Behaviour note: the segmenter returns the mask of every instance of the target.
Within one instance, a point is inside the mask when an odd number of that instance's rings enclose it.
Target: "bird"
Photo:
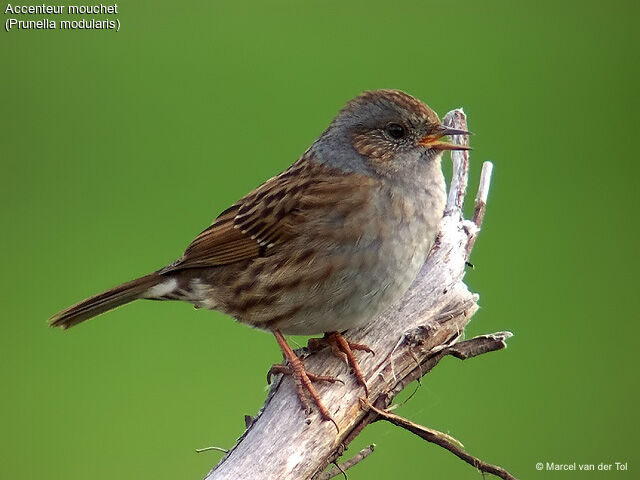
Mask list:
[[[441,165],[443,151],[469,149],[444,140],[446,135],[465,135],[469,132],[444,126],[435,112],[420,100],[400,90],[382,89],[364,92],[347,102],[323,133],[288,169],[268,180],[221,213],[214,221],[193,240],[178,260],[154,272],[100,293],[58,312],[49,319],[50,326],[65,329],[137,299],[174,300],[192,303],[195,307],[223,312],[242,323],[274,334],[286,362],[272,367],[268,374],[281,373],[292,375],[302,407],[310,413],[309,397],[324,420],[333,420],[312,382],[335,382],[336,378],[310,373],[288,344],[285,335],[325,335],[317,341],[328,345],[345,359],[367,394],[366,382],[353,351],[372,351],[365,345],[348,342],[341,333],[365,325],[398,301],[415,279],[436,239],[446,200],[446,187]]]

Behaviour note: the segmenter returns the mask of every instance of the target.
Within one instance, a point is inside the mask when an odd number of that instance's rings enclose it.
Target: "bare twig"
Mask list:
[[[484,162],[481,173],[478,191],[476,196],[472,221],[475,224],[476,228],[471,234],[467,246],[467,258],[469,258],[483,221],[486,209],[486,205],[493,166],[492,162]]]
[[[479,229],[480,228],[483,220],[488,196],[491,177],[493,166],[492,162],[484,162],[482,168],[478,190],[475,201],[473,221]]]
[[[469,454],[464,450],[464,446],[456,439],[442,432],[428,428],[410,421],[404,418],[384,410],[377,408],[367,401],[363,400],[364,407],[369,409],[374,412],[381,418],[393,424],[411,432],[429,442],[439,445],[482,472],[495,475],[505,480],[517,480],[511,474],[501,467],[487,463]]]
[[[459,342],[445,349],[444,353],[454,356],[459,359],[464,360],[486,353],[506,348],[506,340],[514,335],[511,332],[505,331],[492,334],[478,336],[466,341]]]
[[[506,332],[460,341],[465,327],[478,308],[478,296],[470,291],[464,283],[465,264],[481,225],[490,179],[490,167],[485,165],[473,221],[464,220],[462,211],[467,185],[469,161],[468,152],[454,151],[452,155],[454,170],[450,191],[437,242],[412,286],[395,306],[362,328],[345,332],[349,341],[368,345],[376,352],[375,356],[359,355],[358,360],[368,387],[371,406],[382,411],[390,405],[395,395],[411,382],[425,375],[447,354],[463,359],[503,348],[510,334]],[[361,408],[360,401],[364,390],[345,369],[343,364],[325,350],[310,353],[307,349],[297,352],[304,359],[305,367],[316,374],[340,377],[344,384],[318,385],[318,393],[339,428],[339,433],[330,422],[323,421],[316,412],[306,417],[299,407],[294,385],[290,378],[275,375],[262,410],[247,425],[247,429],[235,445],[209,474],[206,480],[228,480],[240,478],[258,478],[267,480],[317,480],[326,478],[325,468],[338,459],[346,447],[368,425],[381,417],[375,410]],[[445,115],[445,124],[455,128],[466,129],[465,115],[460,109]],[[440,433],[422,427],[421,432],[456,446],[455,440]],[[476,466],[491,466],[469,456]],[[455,136],[454,142],[467,142],[465,137]],[[329,472],[341,473],[335,468]]]
[[[197,452],[195,453],[201,453],[207,451],[217,451],[225,453],[225,454],[228,453],[228,450],[220,447],[214,446],[209,446],[211,447],[206,447],[194,450]]]
[[[360,452],[338,466],[332,468],[324,472],[317,477],[317,480],[328,480],[343,474],[347,470],[352,467],[366,458],[373,452],[375,448],[375,444],[372,444],[367,447],[361,450]]]

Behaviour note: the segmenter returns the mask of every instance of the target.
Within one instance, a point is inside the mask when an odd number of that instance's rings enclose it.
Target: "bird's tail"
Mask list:
[[[101,293],[88,298],[53,315],[49,320],[50,326],[66,329],[93,317],[127,303],[140,298],[153,298],[154,296],[152,288],[169,280],[167,277],[155,272],[123,284]]]

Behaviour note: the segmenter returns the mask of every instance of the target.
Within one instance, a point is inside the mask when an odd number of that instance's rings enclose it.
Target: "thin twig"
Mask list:
[[[478,190],[476,196],[472,221],[476,227],[475,231],[470,235],[466,249],[466,257],[469,258],[474,245],[483,222],[486,209],[486,205],[489,189],[493,167],[492,162],[484,162],[482,167]]]
[[[514,476],[501,467],[487,463],[471,455],[464,450],[461,443],[452,437],[436,430],[431,429],[415,423],[389,412],[375,407],[368,400],[362,399],[363,406],[373,411],[383,419],[395,425],[405,429],[431,443],[439,445],[482,472],[495,475],[505,480],[517,480]]]
[[[317,480],[328,480],[342,474],[347,470],[362,461],[366,458],[373,452],[375,448],[375,444],[372,444],[367,447],[361,450],[360,452],[341,464],[337,465],[329,470],[324,472],[319,476],[318,475]]]
[[[207,451],[217,451],[225,453],[225,455],[229,451],[220,447],[212,446],[209,447],[202,448],[198,449],[195,449],[196,453],[201,453]]]
[[[478,189],[475,201],[473,221],[479,229],[480,228],[483,220],[486,206],[493,167],[493,163],[488,161],[483,163]]]
[[[503,349],[507,347],[506,340],[514,335],[508,331],[504,331],[491,334],[481,335],[468,340],[459,342],[447,348],[444,353],[455,357],[461,360],[465,360],[486,353]]]

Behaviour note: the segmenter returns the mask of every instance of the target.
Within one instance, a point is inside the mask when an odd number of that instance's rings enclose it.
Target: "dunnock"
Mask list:
[[[289,364],[273,366],[270,372],[285,372],[293,375],[301,402],[308,407],[303,390],[307,390],[324,419],[331,419],[311,382],[315,380],[336,380],[307,372],[282,334],[325,334],[326,340],[349,360],[360,383],[367,387],[352,350],[368,350],[366,346],[348,343],[338,332],[366,324],[397,301],[413,282],[435,239],[445,204],[445,184],[440,164],[443,150],[465,149],[441,140],[444,135],[468,133],[444,127],[434,112],[422,102],[399,90],[377,90],[363,93],[346,104],[326,130],[292,166],[256,189],[226,210],[191,243],[179,260],[157,271],[87,299],[52,316],[50,323],[65,329],[104,312],[137,299],[182,300],[203,308],[225,312],[244,324],[273,332]]]

